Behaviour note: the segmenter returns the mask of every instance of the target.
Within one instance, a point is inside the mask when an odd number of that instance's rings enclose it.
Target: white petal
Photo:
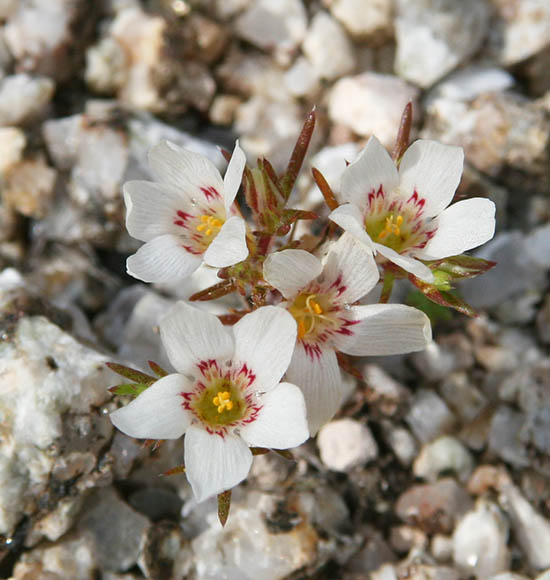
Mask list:
[[[293,357],[286,375],[286,379],[301,388],[305,399],[309,429],[311,436],[315,435],[321,426],[332,418],[340,406],[344,390],[334,349],[329,347],[322,348],[318,353],[312,356],[305,351],[303,344],[299,341],[296,346]]]
[[[123,188],[125,201],[127,209],[126,222],[126,227],[131,236],[142,241],[149,241],[155,237],[165,234],[178,234],[182,229],[173,222],[178,219],[177,210],[190,211],[190,201],[171,186],[145,181],[131,181],[124,184]]]
[[[190,253],[182,247],[179,237],[169,234],[156,237],[147,242],[134,254],[127,259],[127,272],[132,276],[145,282],[164,282],[189,276],[198,268],[202,261],[201,257]]]
[[[162,318],[159,325],[162,342],[171,363],[177,370],[183,373],[189,372],[198,362],[211,359],[222,360],[231,360],[234,351],[232,334],[225,328],[217,317],[207,312],[191,306],[181,300]]]
[[[291,359],[296,339],[297,327],[295,320],[287,311],[282,308],[271,306],[264,306],[246,315],[233,326],[235,342],[235,360],[245,363],[252,369],[257,378],[256,389],[260,391],[267,392],[276,386],[287,369]]]
[[[404,270],[413,274],[417,277],[427,282],[433,282],[434,279],[432,271],[425,265],[419,261],[409,256],[399,254],[389,247],[376,243],[375,246],[377,251],[389,260],[404,269]]]
[[[420,199],[425,198],[424,215],[428,217],[437,215],[450,204],[461,178],[463,167],[464,154],[462,148],[451,146],[428,140],[418,140],[409,147],[402,158],[399,169],[400,179],[400,188],[408,198],[416,190]]]
[[[475,198],[461,201],[450,206],[434,219],[431,225],[437,228],[434,236],[420,252],[416,252],[416,256],[425,259],[437,259],[460,254],[484,243],[493,237],[495,228],[495,204],[490,200],[483,198]]]
[[[311,281],[321,274],[322,268],[322,264],[320,260],[308,252],[303,250],[287,249],[269,255],[264,263],[263,269],[264,279],[283,294],[286,298],[294,296]]]
[[[324,278],[330,285],[340,281],[339,285],[341,289],[339,297],[343,302],[352,303],[369,293],[377,283],[380,277],[378,269],[371,251],[363,244],[358,241],[350,234],[346,232],[338,241],[331,246],[326,259],[326,264],[324,268]]]
[[[374,243],[365,230],[363,217],[358,207],[352,204],[343,204],[331,212],[328,217],[332,221],[348,232],[369,248],[374,249]]]
[[[234,487],[247,477],[252,463],[252,453],[246,444],[239,436],[229,433],[222,437],[216,434],[211,434],[199,426],[193,425],[188,428],[185,438],[184,458],[186,474],[197,502],[201,502],[208,498]]]
[[[222,201],[223,189],[223,181],[217,168],[209,159],[201,155],[182,148],[168,141],[164,141],[151,149],[148,156],[150,168],[158,182],[170,184],[182,190],[187,195],[198,200],[204,200],[204,193],[201,188],[213,188],[218,194],[220,202]]]
[[[364,149],[355,161],[346,168],[342,176],[340,196],[342,201],[352,203],[363,209],[366,205],[369,193],[378,191],[381,186],[385,192],[392,191],[399,183],[398,173],[395,164],[386,150],[375,137],[371,137]]]
[[[111,421],[118,429],[129,436],[144,439],[173,439],[181,437],[189,425],[191,418],[190,413],[183,408],[181,393],[189,390],[188,380],[180,374],[172,374],[162,378],[157,381],[126,406],[115,411],[110,414]]]
[[[218,234],[212,241],[208,247],[204,255],[204,260],[206,264],[215,267],[226,267],[242,261],[248,256],[248,248],[246,242],[246,226],[244,220],[239,216],[233,216],[224,223]]]
[[[276,388],[262,396],[260,400],[262,407],[256,420],[241,429],[241,435],[249,445],[276,449],[286,449],[298,446],[306,440],[309,435],[306,417],[306,408],[303,394],[297,386],[289,383],[280,383]]]
[[[237,139],[233,153],[228,165],[224,178],[224,200],[226,211],[228,212],[237,194],[239,188],[241,184],[243,171],[246,164],[246,157],[243,150],[240,147]]]
[[[347,354],[358,356],[391,355],[412,352],[424,349],[431,340],[431,326],[428,317],[418,309],[404,305],[390,304],[375,304],[377,305],[357,306],[352,307],[349,312],[351,318],[359,323],[348,327],[353,335],[338,335],[333,338],[335,348]]]

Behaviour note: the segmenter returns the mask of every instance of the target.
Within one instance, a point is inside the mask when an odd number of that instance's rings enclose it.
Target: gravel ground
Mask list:
[[[251,579],[433,580],[550,578],[550,4],[545,0],[102,0],[0,0],[0,577],[18,580]],[[159,474],[182,462],[181,442],[169,442],[152,450],[114,430],[107,414],[121,403],[106,390],[118,380],[103,364],[112,359],[143,368],[148,358],[167,365],[155,328],[165,308],[216,281],[206,272],[183,284],[143,285],[125,274],[125,259],[140,245],[125,232],[121,184],[130,179],[149,178],[145,153],[163,137],[204,154],[223,167],[218,145],[231,149],[237,135],[250,160],[266,155],[277,169],[283,169],[308,111],[316,104],[317,126],[305,167],[293,195],[294,206],[328,215],[308,168],[317,166],[336,189],[343,170],[373,133],[391,148],[405,103],[414,105],[413,135],[464,147],[466,162],[459,197],[489,197],[497,205],[497,234],[475,255],[499,262],[487,275],[460,284],[460,292],[481,314],[475,320],[430,308],[407,286],[397,288],[396,299],[428,309],[434,323],[434,342],[421,354],[358,361],[364,382],[346,376],[350,394],[341,412],[288,461],[274,453],[256,457],[249,479],[234,491],[230,519],[223,530],[217,521],[215,500],[196,505],[183,475],[160,478]],[[218,302],[219,313],[232,304]]]

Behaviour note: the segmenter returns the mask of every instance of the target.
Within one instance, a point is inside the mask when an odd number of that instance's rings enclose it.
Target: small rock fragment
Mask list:
[[[362,0],[334,0],[330,6],[330,11],[345,27],[350,34],[355,38],[359,40],[373,40],[377,41],[389,35],[392,29],[392,4],[391,0],[372,0],[366,3]]]
[[[351,43],[341,26],[325,12],[318,12],[313,18],[306,36],[303,42],[302,48],[305,55],[311,63],[319,78],[333,80],[352,72],[355,66],[355,58]]]
[[[507,547],[508,535],[508,524],[497,506],[489,501],[479,500],[476,504],[475,509],[469,512],[460,520],[453,534],[453,558],[455,563],[462,568],[482,580],[494,574],[508,569],[510,562],[510,554]]]
[[[464,482],[468,479],[474,467],[474,461],[472,456],[462,443],[454,437],[450,436],[443,436],[423,446],[413,465],[413,473],[418,477],[431,481],[436,481],[440,474],[452,472],[458,477],[459,481]]]
[[[447,431],[453,426],[455,419],[453,415],[443,400],[435,392],[424,389],[420,389],[415,394],[412,399],[410,408],[405,418],[414,434],[421,442],[426,443],[441,435]]]
[[[328,468],[338,471],[347,471],[371,461],[378,456],[378,447],[368,427],[352,419],[345,418],[330,422],[321,428],[317,437],[317,441],[322,461]]]
[[[33,77],[24,73],[6,77],[0,81],[0,126],[19,125],[29,123],[43,114],[53,95],[55,86],[51,79],[44,77]]]
[[[419,92],[400,78],[388,75],[366,72],[359,75],[341,79],[335,83],[328,96],[329,117],[332,121],[348,128],[358,135],[365,137],[375,135],[387,149],[393,147],[404,108],[409,101],[413,102],[413,110]]]
[[[550,521],[539,514],[522,495],[518,488],[508,481],[500,489],[499,501],[510,517],[513,531],[530,565],[539,570],[550,566]]]
[[[466,491],[452,479],[444,478],[433,484],[415,485],[408,489],[398,498],[395,508],[397,515],[409,525],[417,526],[427,533],[450,533],[454,528],[455,524],[471,507],[472,503]]]
[[[486,33],[490,12],[486,3],[475,0],[464,0],[458,3],[453,0],[399,0],[396,5],[397,15],[395,23],[397,43],[395,70],[403,78],[425,88],[429,87],[473,54],[480,46]]]

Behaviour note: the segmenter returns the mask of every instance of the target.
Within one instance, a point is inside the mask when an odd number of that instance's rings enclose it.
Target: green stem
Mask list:
[[[384,274],[382,291],[380,296],[379,303],[387,303],[391,295],[395,278],[394,274],[390,270],[385,270]]]

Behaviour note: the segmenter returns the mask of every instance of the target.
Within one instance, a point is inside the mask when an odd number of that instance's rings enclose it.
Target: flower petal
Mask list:
[[[182,374],[172,374],[162,378],[157,381],[127,405],[111,413],[110,418],[115,427],[129,436],[144,439],[175,439],[181,437],[190,423],[191,414],[183,408],[181,393],[189,390],[189,382]]]
[[[437,228],[434,236],[421,251],[415,253],[417,257],[428,260],[457,255],[483,244],[494,236],[495,226],[495,205],[492,201],[485,198],[472,198],[455,203],[443,211],[432,223]]]
[[[327,283],[333,285],[338,284],[339,296],[342,302],[353,303],[370,292],[379,280],[379,272],[371,251],[346,231],[330,248],[324,269],[324,278]]]
[[[311,281],[321,274],[323,267],[321,261],[310,253],[303,250],[287,249],[269,255],[265,261],[263,267],[264,279],[270,284],[282,293],[286,299],[295,295]]]
[[[205,429],[197,425],[191,425],[188,429],[185,437],[184,450],[184,458],[186,474],[197,502],[202,502],[208,498],[234,487],[247,477],[252,463],[252,453],[242,438],[229,432],[223,436],[209,433]]]
[[[130,181],[123,185],[124,198],[127,209],[126,224],[127,229],[131,236],[142,241],[149,241],[155,237],[165,234],[180,234],[181,228],[174,223],[177,216],[177,210],[189,211],[191,202],[181,191],[169,185],[163,185],[146,181]]]
[[[226,212],[228,212],[236,196],[241,184],[243,171],[246,164],[246,157],[244,152],[240,147],[237,139],[233,153],[228,165],[224,178],[224,200]]]
[[[306,417],[306,408],[302,391],[296,386],[289,383],[282,383],[261,397],[260,402],[262,407],[256,420],[241,428],[241,435],[249,445],[277,449],[286,449],[298,446],[306,440],[309,435]]]
[[[369,140],[357,159],[346,168],[342,176],[341,189],[339,197],[343,202],[350,202],[362,209],[366,208],[368,193],[377,192],[381,186],[386,193],[392,191],[399,183],[398,173],[395,164],[386,150],[374,135]]]
[[[425,265],[419,261],[409,256],[399,254],[389,247],[376,243],[375,246],[376,250],[390,261],[419,278],[427,282],[433,282],[434,279],[432,271]]]
[[[168,141],[164,141],[151,149],[148,156],[150,168],[157,181],[175,186],[185,192],[185,194],[200,201],[208,203],[212,195],[222,201],[223,189],[223,181],[217,168],[209,159],[197,153],[182,148]]]
[[[257,378],[256,389],[265,392],[269,391],[276,386],[287,369],[291,359],[297,335],[297,326],[295,320],[285,309],[273,306],[264,306],[246,315],[233,326],[235,342],[235,360],[245,363],[253,370]]]
[[[248,256],[248,248],[246,242],[246,226],[244,220],[239,216],[233,216],[224,223],[218,234],[212,241],[204,254],[204,260],[206,264],[215,267],[226,267],[242,261]]]
[[[314,436],[322,425],[331,419],[339,408],[344,391],[340,373],[334,349],[326,346],[320,349],[313,354],[305,350],[303,342],[298,341],[286,376],[287,380],[295,384],[301,389],[305,399],[310,436]]]
[[[347,354],[358,356],[392,355],[412,352],[424,349],[431,340],[431,326],[428,317],[418,309],[404,305],[390,304],[375,304],[377,305],[355,306],[350,309],[349,315],[359,323],[348,327],[352,335],[336,335],[333,339],[335,348]]]
[[[400,179],[400,189],[408,198],[416,191],[419,197],[425,199],[424,216],[429,217],[437,215],[450,204],[461,178],[463,167],[464,154],[462,148],[443,144],[429,140],[418,140],[409,147],[402,158],[399,169]]]
[[[132,276],[147,283],[158,282],[164,282],[189,276],[198,268],[202,261],[201,257],[190,253],[181,246],[181,240],[176,235],[166,234],[154,238],[146,243],[127,259],[127,272]]]
[[[232,337],[230,331],[226,330],[218,318],[208,312],[200,310],[181,301],[175,304],[160,321],[160,332],[162,342],[171,363],[179,372],[188,373],[198,362],[211,359],[222,360],[228,360],[232,358],[234,349]]]
[[[369,249],[374,249],[374,243],[365,230],[363,217],[358,207],[352,204],[343,204],[334,210],[328,215],[329,219],[354,236],[359,241],[366,245]]]

